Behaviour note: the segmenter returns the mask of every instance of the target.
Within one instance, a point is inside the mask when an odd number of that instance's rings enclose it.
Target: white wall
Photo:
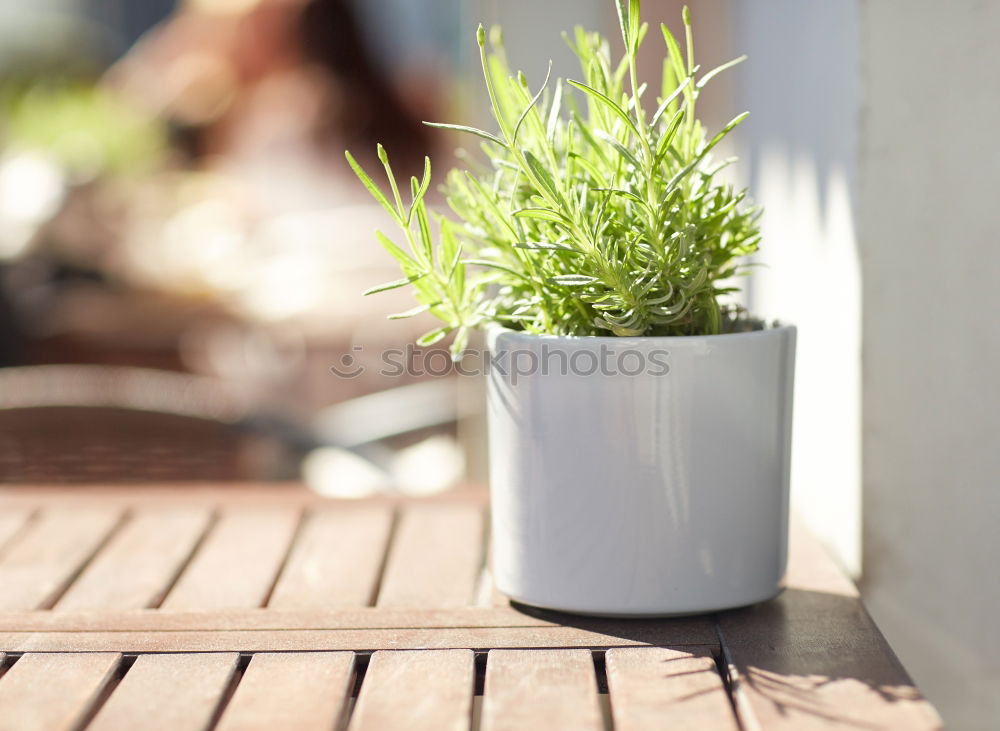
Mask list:
[[[979,1],[883,0],[863,4],[866,79],[860,218],[864,305],[865,593],[873,613],[909,668],[954,729],[995,729],[1000,712],[1000,376],[1000,145],[997,140],[1000,115],[1000,3]]]

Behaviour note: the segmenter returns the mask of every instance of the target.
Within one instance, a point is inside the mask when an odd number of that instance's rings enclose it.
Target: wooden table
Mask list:
[[[429,729],[573,729],[923,729],[940,727],[938,716],[917,691],[864,609],[853,586],[807,535],[794,532],[787,591],[778,599],[752,608],[696,618],[665,620],[599,620],[517,608],[493,590],[488,573],[486,505],[481,490],[425,502],[331,502],[297,488],[6,488],[0,496],[0,730],[69,729]]]

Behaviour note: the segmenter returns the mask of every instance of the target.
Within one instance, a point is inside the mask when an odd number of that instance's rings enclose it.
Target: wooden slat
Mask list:
[[[349,731],[379,731],[385,729],[407,729],[411,731],[467,731],[471,724],[471,711],[475,680],[474,655],[470,650],[375,652],[371,659],[352,718]]]
[[[93,710],[108,683],[114,678],[121,658],[117,653],[93,654],[29,654],[22,657],[0,679],[0,731],[57,731],[76,728]]]
[[[208,523],[210,512],[204,508],[170,508],[138,512],[125,524],[56,604],[58,609],[124,609],[154,606],[160,601],[186,561]]]
[[[586,647],[600,649],[620,646],[703,645],[711,641],[700,634],[687,643],[667,626],[661,629],[647,624],[627,633],[608,634],[571,627],[337,630],[123,632],[48,632],[44,633],[0,632],[0,650],[12,652],[41,651],[104,651],[112,649],[133,653],[150,652],[251,652],[407,649],[457,649]]]
[[[307,517],[291,554],[268,603],[271,608],[310,608],[350,606],[357,607],[370,605],[375,595],[392,523],[392,511],[388,506],[335,510],[318,510]]]
[[[671,639],[680,644],[716,644],[716,632],[712,617],[694,617],[667,619],[622,619],[575,616],[539,610],[530,611],[508,607],[491,608],[423,609],[362,608],[325,610],[236,609],[197,611],[147,610],[114,611],[0,612],[0,632],[119,632],[197,630],[241,631],[258,630],[430,629],[481,628],[574,628],[628,639],[653,638],[657,644]]]
[[[162,604],[163,609],[205,609],[260,606],[266,601],[287,553],[300,517],[299,508],[255,509],[231,508],[223,513]]]
[[[0,508],[0,552],[2,552],[7,543],[24,527],[34,511],[34,509],[29,507]]]
[[[238,654],[195,654],[191,655],[145,655],[138,658],[88,727],[88,731],[129,731],[140,727],[145,731],[198,731],[208,728],[230,684],[237,667]]]
[[[669,723],[669,729],[679,731],[739,731],[729,697],[711,654],[705,651],[658,648],[615,648],[607,651],[605,658],[612,715],[615,731],[650,731],[662,729]]]
[[[472,605],[476,586],[483,563],[484,541],[484,512],[476,505],[443,505],[412,506],[403,511],[393,539],[377,601],[377,606],[394,607],[423,607],[446,608]]]
[[[0,557],[0,609],[24,609],[47,608],[55,601],[99,547],[120,519],[121,511],[114,508],[92,508],[70,509],[54,508],[46,510],[32,521]]]
[[[345,713],[353,679],[354,653],[312,653],[262,653],[254,655],[222,717],[216,731],[328,731],[338,727]]]
[[[868,729],[938,729],[942,724],[935,710],[923,699],[859,600],[857,590],[821,547],[800,526],[793,524],[788,580],[789,588],[773,601],[718,615],[720,638],[733,680],[737,710],[745,727],[801,731],[839,727],[862,727]]]
[[[493,650],[488,654],[483,704],[482,731],[522,731],[529,729],[552,731],[602,731],[604,727],[599,703],[594,664],[591,653],[584,650]]]
[[[657,621],[584,618],[545,612],[527,613],[511,608],[437,610],[410,610],[371,608],[333,611],[243,610],[217,610],[205,612],[176,612],[161,610],[118,612],[24,612],[0,613],[0,650],[12,651],[89,649],[114,647],[136,651],[198,651],[198,641],[208,642],[204,650],[252,651],[311,649],[319,650],[526,647],[597,647],[638,645],[671,646],[718,645],[715,627],[709,618],[690,618]]]

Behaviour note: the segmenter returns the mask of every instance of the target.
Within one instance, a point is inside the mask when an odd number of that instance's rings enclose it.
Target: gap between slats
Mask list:
[[[119,508],[74,510],[57,508],[39,512],[11,537],[0,557],[0,585],[4,590],[0,597],[0,608],[9,610],[26,609],[50,609],[114,536],[126,520],[127,512]]]
[[[376,605],[381,607],[434,608],[467,607],[473,603],[483,561],[485,513],[479,506],[453,505],[413,505],[403,510],[389,549]]]
[[[576,714],[567,728],[640,731],[656,728],[668,709],[675,729],[738,729],[715,669],[717,661],[708,648],[676,650],[647,647],[603,651],[571,650],[462,651],[458,650],[383,651],[375,653],[324,652],[239,655],[233,669],[207,700],[203,697],[192,718],[210,716],[208,728],[223,731],[249,727],[249,718],[276,724],[287,712],[298,718],[296,728],[333,728],[342,731],[365,731],[407,708],[415,728],[485,731],[508,728],[507,721],[545,724],[539,728],[557,729],[565,711]],[[81,708],[72,728],[139,722],[137,709],[163,702],[162,694],[177,692],[168,679],[150,687],[148,672],[157,665],[195,662],[187,672],[197,673],[198,662],[222,657],[218,655],[143,655],[120,658],[108,679]],[[308,676],[309,670],[319,668],[340,669],[322,679]],[[425,692],[438,699],[413,716]],[[564,686],[552,699],[546,696],[546,686],[553,683]],[[116,697],[123,692],[138,693],[147,700]],[[147,680],[126,677],[141,670],[147,673]],[[181,675],[176,681],[187,688],[191,682]],[[18,657],[7,659],[7,667],[16,666]],[[688,668],[691,662],[702,662],[706,667]],[[410,703],[399,703],[409,693],[414,695]],[[277,685],[270,697],[266,688]],[[621,664],[622,658],[638,662]]]
[[[64,593],[54,607],[58,609],[138,609],[155,607],[168,592],[189,562],[212,525],[213,515],[204,509],[176,508],[164,511],[140,510],[133,511]]]
[[[254,507],[222,509],[217,521],[162,603],[162,608],[199,610],[217,608],[260,607],[273,586],[277,573],[285,560],[302,517],[301,508],[281,508],[266,510]]]

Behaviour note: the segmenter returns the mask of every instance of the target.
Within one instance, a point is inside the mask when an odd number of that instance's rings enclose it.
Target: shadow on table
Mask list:
[[[862,728],[886,728],[884,717],[913,723],[913,728],[934,728],[940,724],[857,596],[800,589],[789,589],[769,602],[717,614],[716,621],[725,657],[762,720],[792,716],[797,713]]]
[[[735,685],[763,727],[776,722],[834,722],[857,728],[930,728],[939,728],[941,723],[905,671],[857,596],[800,589],[786,589],[779,597],[756,605],[700,617],[653,619],[601,619],[532,608],[512,602],[510,606],[526,614],[573,627],[601,632],[629,642],[678,647],[704,645],[720,647],[719,666],[731,691]],[[700,641],[705,637],[701,630],[708,624],[714,632],[710,642]]]

